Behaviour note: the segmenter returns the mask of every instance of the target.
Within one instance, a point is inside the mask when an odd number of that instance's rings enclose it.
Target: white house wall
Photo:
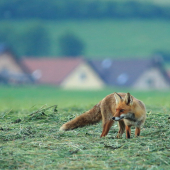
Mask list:
[[[6,53],[5,53],[1,55],[0,56],[0,71],[2,71],[4,69],[8,70],[9,72],[16,73],[23,73],[22,69],[20,67],[13,58],[10,54]]]
[[[158,68],[152,68],[148,70],[143,73],[134,84],[133,86],[135,89],[144,90],[153,90],[155,89],[160,90],[165,89],[169,89],[169,87],[170,87],[168,82],[164,77]]]
[[[78,67],[74,69],[66,79],[61,83],[61,87],[65,88],[66,89],[100,89],[104,87],[104,83],[99,77],[88,64],[84,63],[81,63]]]

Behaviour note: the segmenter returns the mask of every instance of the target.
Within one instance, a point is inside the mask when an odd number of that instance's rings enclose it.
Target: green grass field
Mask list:
[[[0,87],[0,169],[86,169],[138,169],[142,170],[155,169],[167,170],[170,166],[170,91],[162,92],[155,91],[149,92],[140,92],[127,89],[113,89],[109,88],[101,91],[65,91],[61,89],[53,87],[38,87]],[[104,138],[99,138],[102,130],[101,123],[92,126],[88,126],[65,132],[58,132],[59,128],[62,124],[89,109],[107,95],[116,91],[130,92],[137,98],[143,100],[147,107],[147,119],[145,124],[141,131],[141,136],[137,138],[134,137],[134,128],[132,128],[132,139],[125,139],[125,134],[120,140],[115,138],[118,130],[118,126],[115,122],[108,135]]]
[[[90,57],[99,57],[103,58],[108,57],[147,57],[158,51],[165,51],[169,52],[169,45],[170,34],[169,32],[170,26],[169,22],[165,21],[157,20],[91,20],[89,21],[71,21],[55,22],[57,23],[50,22],[47,24],[52,35],[56,41],[59,37],[67,32],[72,32],[79,37],[83,41],[86,46],[84,53],[85,56]],[[57,49],[57,43],[58,42],[54,43],[56,52],[59,53],[59,49]]]
[[[158,51],[170,52],[169,48],[170,40],[170,23],[166,20],[132,20],[115,20],[110,19],[106,20],[90,20],[54,21],[43,21],[39,20],[31,21],[27,20],[21,21],[0,21],[0,25],[3,26],[7,25],[7,28],[14,30],[18,35],[23,34],[24,30],[28,30],[32,29],[32,25],[41,24],[46,28],[46,31],[49,35],[51,42],[50,44],[46,44],[50,47],[50,56],[60,56],[59,42],[59,38],[69,32],[74,34],[83,41],[85,45],[85,49],[83,55],[89,58],[95,58],[118,57],[147,57]],[[13,38],[16,35],[12,35]]]

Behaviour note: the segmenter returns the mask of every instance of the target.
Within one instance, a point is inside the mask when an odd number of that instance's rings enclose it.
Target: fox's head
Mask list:
[[[119,94],[115,92],[114,95],[116,103],[116,109],[114,117],[111,119],[118,121],[124,118],[127,118],[125,117],[129,115],[126,115],[131,112],[132,112],[133,103],[133,99],[131,95],[129,94],[131,93],[127,93],[123,99]]]

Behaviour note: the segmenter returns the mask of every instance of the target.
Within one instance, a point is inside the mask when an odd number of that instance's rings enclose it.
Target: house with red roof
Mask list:
[[[6,45],[2,44],[0,44],[0,83],[7,84],[22,84],[33,83],[33,80],[31,76],[30,75],[29,71],[22,63]]]
[[[40,84],[55,85],[59,86],[66,89],[98,89],[103,88],[105,84],[98,74],[97,74],[85,60],[81,58],[25,58],[24,60],[23,58],[23,63],[30,71],[35,80]]]

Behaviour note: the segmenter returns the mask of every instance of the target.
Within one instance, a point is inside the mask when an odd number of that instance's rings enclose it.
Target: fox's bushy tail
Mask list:
[[[77,117],[70,121],[64,124],[60,127],[60,130],[67,131],[65,130],[70,130],[80,127],[82,127],[87,125],[94,124],[102,120],[101,110],[100,107],[100,103],[96,105],[93,108]]]

